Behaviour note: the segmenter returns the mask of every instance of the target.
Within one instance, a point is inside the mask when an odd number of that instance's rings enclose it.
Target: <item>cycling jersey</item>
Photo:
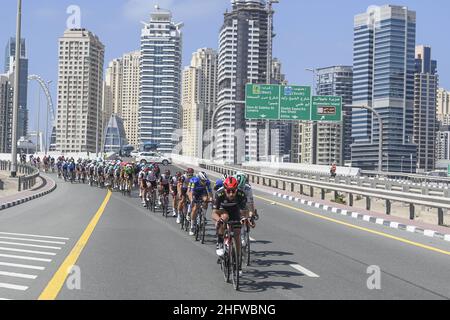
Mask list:
[[[211,184],[209,180],[202,182],[199,177],[195,177],[190,180],[189,186],[189,190],[192,191],[194,196],[205,195],[207,192],[212,193],[210,184]]]
[[[247,198],[247,205],[252,205],[254,204],[254,200],[253,193],[251,186],[248,184],[247,184],[243,187],[245,188],[239,189],[244,192]]]
[[[216,193],[215,198],[213,205],[213,209],[218,210],[223,210],[227,212],[230,217],[230,221],[239,221],[241,217],[240,211],[246,209],[247,204],[247,200],[246,196],[244,192],[240,190],[238,190],[234,200],[228,200],[225,189],[221,189]]]
[[[156,182],[157,180],[157,178],[154,172],[151,171],[147,173],[146,180],[150,181],[151,182]]]
[[[159,179],[159,183],[164,186],[169,186],[170,181],[170,177],[169,177],[164,174],[162,174]]]

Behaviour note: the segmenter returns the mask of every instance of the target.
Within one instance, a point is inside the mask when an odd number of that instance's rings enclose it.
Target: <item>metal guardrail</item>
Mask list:
[[[418,183],[426,182],[439,183],[447,185],[450,185],[450,177],[440,177],[423,175],[419,174],[401,173],[394,173],[396,172],[389,173],[385,173],[387,172],[380,173],[376,171],[363,171],[361,172],[363,175],[370,176],[382,176],[396,179],[401,178]]]
[[[329,176],[327,181],[324,176],[318,175],[306,178],[304,176],[296,177],[290,177],[231,167],[222,166],[210,164],[200,164],[202,168],[224,174],[232,175],[239,171],[248,174],[250,182],[283,190],[294,192],[298,189],[300,194],[304,194],[304,187],[310,187],[310,196],[314,196],[314,189],[321,189],[321,197],[323,201],[327,190],[334,191],[336,196],[340,193],[348,193],[349,205],[353,207],[354,196],[358,195],[366,198],[366,209],[371,210],[371,199],[381,199],[386,201],[386,214],[390,216],[392,202],[409,203],[411,221],[415,219],[415,207],[416,205],[437,209],[438,213],[438,225],[444,225],[444,210],[450,210],[450,190],[446,189],[442,190],[440,195],[432,194],[429,189],[419,193],[418,191],[409,186],[404,186],[399,190],[393,184],[388,181],[376,179],[371,180],[369,187],[363,179],[354,182],[350,177],[336,177],[336,181]],[[384,185],[384,189],[379,187]]]
[[[40,175],[40,171],[36,168],[26,164],[18,164],[17,171],[19,174],[23,174],[25,176],[18,176],[18,192],[30,189],[36,184],[36,180]],[[5,171],[11,171],[11,161],[0,161],[0,170]]]
[[[277,172],[280,176],[297,177],[314,180],[317,180],[317,176],[321,180],[338,182],[347,184],[349,183],[347,178],[350,178],[352,184],[362,184],[362,186],[371,186],[375,183],[376,188],[385,189],[388,184],[392,190],[401,190],[405,189],[410,192],[423,194],[427,194],[441,196],[446,196],[446,190],[450,190],[447,184],[438,186],[422,183],[413,183],[405,181],[399,181],[394,179],[375,177],[376,178],[369,177],[337,176],[336,179],[330,177],[330,175],[322,172],[302,172],[283,169],[278,169]],[[250,171],[254,171],[259,172],[259,170],[253,170]]]

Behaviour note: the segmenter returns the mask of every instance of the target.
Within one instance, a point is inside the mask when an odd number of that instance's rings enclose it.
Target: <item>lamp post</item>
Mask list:
[[[49,141],[48,137],[49,121],[49,110],[50,106],[47,106],[46,121],[46,133],[45,137],[46,137],[45,150],[45,154],[46,156],[49,151]],[[50,85],[52,82],[52,80],[51,80],[47,82],[47,86],[49,90]]]
[[[311,128],[311,160],[312,164],[317,164],[317,143],[318,129],[318,125],[316,122],[312,121],[310,122]],[[318,71],[314,68],[306,68],[305,71],[311,72],[313,76],[311,90],[312,88],[312,94],[313,96],[317,94],[316,85],[315,87],[316,75],[316,71]],[[316,146],[314,149],[314,145]]]
[[[17,5],[16,37],[15,58],[15,65],[14,88],[13,118],[12,131],[12,139],[11,137],[12,147],[11,154],[12,158],[11,173],[11,177],[14,178],[17,176],[17,139],[18,113],[20,93],[20,84],[19,80],[20,74],[20,63],[21,41],[21,24],[22,4],[22,0],[18,0]]]
[[[365,109],[371,111],[377,118],[378,119],[380,128],[379,129],[379,150],[378,169],[379,173],[383,173],[383,165],[382,167],[383,159],[383,151],[382,153],[383,147],[383,123],[380,114],[371,107],[363,105],[347,105],[342,107],[345,107],[343,108],[361,109]]]

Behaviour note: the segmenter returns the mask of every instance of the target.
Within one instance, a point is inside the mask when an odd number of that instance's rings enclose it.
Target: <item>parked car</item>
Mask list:
[[[162,154],[154,152],[141,152],[136,159],[137,162],[141,162],[144,161],[148,163],[156,163],[161,164],[165,166],[172,164],[172,159],[168,157],[164,157]]]

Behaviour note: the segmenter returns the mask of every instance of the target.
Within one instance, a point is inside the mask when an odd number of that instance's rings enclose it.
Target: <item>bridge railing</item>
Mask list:
[[[370,211],[372,199],[383,199],[386,203],[386,214],[390,216],[392,202],[397,202],[409,204],[410,219],[415,220],[415,206],[422,206],[437,209],[438,219],[438,225],[444,225],[444,210],[450,210],[450,190],[446,189],[440,190],[440,194],[431,194],[430,189],[422,189],[419,191],[408,186],[402,186],[400,189],[391,182],[379,179],[373,179],[369,183],[360,178],[355,180],[350,177],[336,177],[336,179],[326,178],[318,174],[314,176],[305,174],[295,177],[291,177],[233,167],[220,165],[202,163],[199,167],[222,174],[232,175],[239,171],[247,174],[251,183],[270,187],[286,191],[297,192],[304,194],[305,187],[310,189],[308,194],[314,197],[314,190],[317,189],[321,190],[321,198],[325,201],[325,195],[327,191],[335,191],[335,198],[340,193],[348,194],[349,201],[349,205],[353,206],[354,196],[361,196],[366,198],[366,209]]]
[[[18,177],[18,192],[31,189],[35,185],[37,180],[40,175],[39,169],[38,169],[27,164],[18,164],[17,169],[17,173],[23,175]],[[11,167],[12,163],[9,161],[0,161],[0,170],[5,171],[11,171]]]

